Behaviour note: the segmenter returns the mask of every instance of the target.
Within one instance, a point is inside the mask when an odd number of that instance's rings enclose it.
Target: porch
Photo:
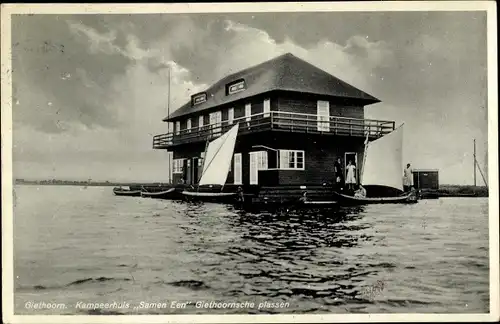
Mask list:
[[[364,137],[368,135],[371,140],[380,137],[393,131],[395,127],[395,122],[382,120],[363,119],[335,116],[326,117],[313,114],[308,114],[274,111],[270,111],[234,119],[233,121],[225,120],[219,123],[210,124],[199,127],[153,136],[153,149],[167,149],[179,145],[209,140],[216,138],[228,130],[236,123],[240,123],[239,128],[239,135],[242,135],[265,131],[278,131],[314,134],[343,136]]]

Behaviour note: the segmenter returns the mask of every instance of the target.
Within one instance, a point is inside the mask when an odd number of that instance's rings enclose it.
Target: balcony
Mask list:
[[[153,149],[166,149],[175,146],[184,144],[209,140],[216,138],[228,130],[236,123],[240,123],[238,135],[241,135],[264,131],[280,131],[304,133],[345,136],[364,137],[368,136],[372,139],[380,137],[393,131],[395,127],[395,121],[389,121],[351,118],[335,116],[323,117],[313,114],[306,114],[275,111],[234,119],[231,125],[227,120],[220,123],[206,125],[194,128],[182,130],[178,132],[157,135],[153,137]]]

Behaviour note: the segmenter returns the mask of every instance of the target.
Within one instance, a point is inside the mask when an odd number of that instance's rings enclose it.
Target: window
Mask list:
[[[167,132],[169,133],[173,133],[174,131],[174,124],[172,122],[168,122],[167,125]]]
[[[204,91],[203,93],[196,94],[192,96],[192,105],[197,105],[202,103],[206,101],[207,99],[207,95]]]
[[[183,163],[184,159],[174,159],[173,162],[173,173],[178,174],[183,172]]]
[[[250,118],[251,114],[251,105],[250,103],[245,105],[245,118],[246,116],[245,120],[247,121],[250,121],[251,117]]]
[[[254,152],[250,152],[249,154],[250,158],[250,184],[258,184],[258,171],[261,170],[267,170],[268,168],[268,158],[267,151],[258,151]]]
[[[192,125],[191,124],[191,119],[190,117],[187,121],[187,131],[190,132],[191,130]]]
[[[180,131],[180,121],[176,121],[175,124],[175,134],[178,135]]]
[[[304,158],[304,151],[292,150],[279,150],[279,169],[295,169],[304,170],[305,163]]]
[[[203,115],[199,116],[199,124],[198,122],[199,128],[201,128],[203,127],[204,119],[204,118]]]
[[[258,151],[257,154],[257,166],[258,170],[266,170],[268,167],[268,156],[267,151]]]
[[[229,108],[228,113],[228,123],[229,125],[233,124],[234,116],[234,108]]]
[[[270,115],[270,99],[265,99],[264,101],[263,110],[264,114],[264,118],[269,117]]]
[[[234,82],[230,83],[226,85],[226,95],[229,95],[240,92],[245,90],[246,88],[245,80],[241,79]]]

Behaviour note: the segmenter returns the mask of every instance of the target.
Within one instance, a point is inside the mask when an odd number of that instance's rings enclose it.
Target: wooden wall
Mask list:
[[[337,116],[364,119],[364,107],[360,105],[354,105],[353,103],[341,102],[341,101],[329,98],[324,98],[313,96],[298,96],[295,94],[288,94],[281,94],[273,99],[277,102],[272,110],[308,114],[317,114],[317,100],[325,100],[329,101],[330,109],[330,116]]]
[[[344,99],[330,98],[326,98],[318,96],[287,92],[271,92],[222,106],[216,109],[212,109],[203,112],[204,120],[204,125],[209,124],[209,114],[213,111],[220,110],[222,114],[222,120],[228,120],[228,108],[234,108],[234,118],[240,118],[245,116],[245,104],[251,103],[251,114],[263,113],[263,101],[266,99],[271,99],[271,111],[280,111],[309,114],[317,114],[317,100],[327,100],[330,104],[330,116],[338,116],[364,119],[364,108],[361,103],[357,103]],[[192,128],[197,127],[198,123],[199,114],[188,116],[181,117],[180,130],[186,129],[187,125],[187,119],[191,118]]]

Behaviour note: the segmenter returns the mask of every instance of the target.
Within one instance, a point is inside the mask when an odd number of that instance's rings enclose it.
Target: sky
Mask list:
[[[120,181],[168,181],[167,151],[152,149],[152,136],[167,132],[167,125],[162,120],[167,115],[168,70],[171,70],[170,112],[184,104],[192,94],[201,91],[224,76],[288,52],[313,64],[383,101],[365,108],[365,118],[394,120],[405,125],[404,159],[415,168],[439,169],[441,184],[473,184],[473,139],[476,139],[478,163],[487,173],[487,79],[486,12],[472,12],[352,12],[180,14],[89,15],[21,15],[12,17],[13,117],[13,169],[15,178],[36,179],[86,179]]]

